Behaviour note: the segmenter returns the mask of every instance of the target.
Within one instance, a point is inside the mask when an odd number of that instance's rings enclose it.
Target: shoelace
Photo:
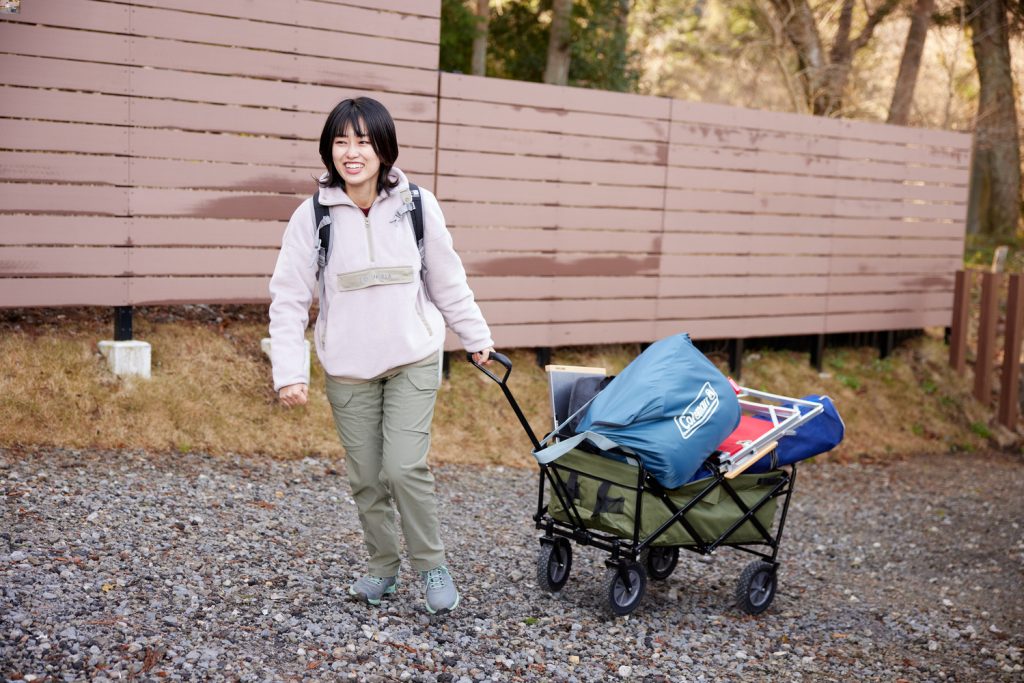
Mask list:
[[[426,578],[428,589],[440,589],[444,587],[446,583],[445,578],[445,573],[442,567],[427,571]]]

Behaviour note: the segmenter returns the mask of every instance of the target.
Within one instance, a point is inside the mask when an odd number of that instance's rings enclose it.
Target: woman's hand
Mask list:
[[[308,385],[304,383],[299,383],[282,387],[279,391],[279,399],[281,403],[287,407],[291,407],[305,405],[308,400]]]
[[[490,354],[494,352],[494,347],[490,347],[474,353],[473,352],[472,356],[475,363],[482,365],[486,365],[490,363]]]

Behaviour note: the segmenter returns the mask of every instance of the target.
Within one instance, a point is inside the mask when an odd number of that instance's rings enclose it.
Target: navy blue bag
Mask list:
[[[796,433],[788,434],[779,439],[773,458],[766,457],[751,466],[748,471],[753,472],[765,472],[778,466],[794,463],[826,452],[837,446],[844,438],[845,426],[832,400],[828,396],[810,395],[800,399],[821,404],[823,411],[796,429]],[[808,407],[797,404],[802,413],[808,412]]]
[[[675,488],[687,482],[706,459],[739,424],[740,408],[736,394],[726,377],[694,346],[687,334],[678,334],[654,343],[633,361],[596,396],[575,429],[603,449],[600,437],[634,452],[651,474],[663,487]]]

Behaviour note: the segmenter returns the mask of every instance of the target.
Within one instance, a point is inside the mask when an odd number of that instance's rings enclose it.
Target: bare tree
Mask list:
[[[971,28],[972,44],[978,71],[980,88],[975,128],[975,145],[968,214],[968,232],[979,232],[1000,239],[1013,239],[1017,234],[1020,217],[1021,183],[1019,135],[1009,48],[1010,25],[1009,14],[1011,0],[967,0],[968,24]]]
[[[488,42],[488,29],[490,9],[489,0],[476,0],[476,31],[474,35],[472,47],[471,70],[472,75],[486,76],[486,58]]]
[[[568,79],[571,54],[571,25],[573,0],[554,0],[552,7],[552,16],[546,66],[543,77],[545,83],[564,85],[568,84]]]
[[[855,54],[868,45],[878,24],[895,10],[900,0],[884,0],[872,11],[864,1],[867,16],[860,31],[853,37],[855,0],[842,0],[836,34],[830,49],[826,53],[817,18],[807,0],[768,0],[782,26],[785,37],[796,52],[803,90],[813,114],[825,116],[840,115],[843,104],[843,95]]]
[[[914,7],[891,103],[887,121],[894,124],[907,125],[927,35],[935,5],[935,0],[917,0]]]

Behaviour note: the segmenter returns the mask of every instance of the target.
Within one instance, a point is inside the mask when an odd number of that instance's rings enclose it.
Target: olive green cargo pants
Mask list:
[[[427,463],[431,425],[437,391],[440,385],[439,361],[436,355],[434,362],[406,367],[387,377],[360,384],[347,384],[328,378],[327,393],[338,433],[345,449],[348,477],[362,526],[369,557],[368,572],[383,577],[397,575],[400,567],[400,547],[391,500],[397,505],[403,533],[413,567],[416,571],[426,571],[445,564],[444,549],[440,534],[433,478]]]

